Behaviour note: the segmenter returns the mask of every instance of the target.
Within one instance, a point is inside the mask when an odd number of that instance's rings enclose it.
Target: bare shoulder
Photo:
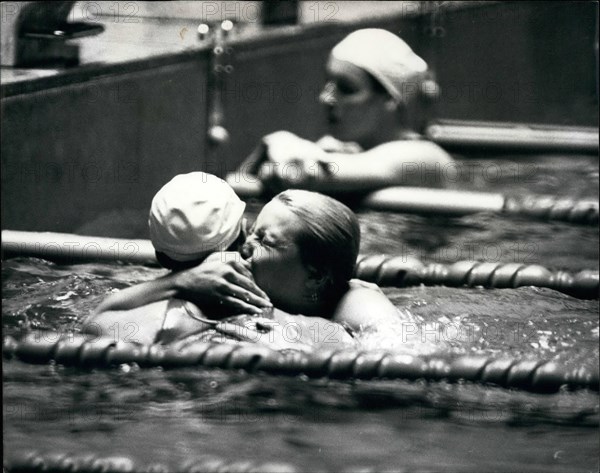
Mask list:
[[[169,300],[164,300],[145,305],[129,310],[109,310],[96,314],[84,323],[82,330],[83,333],[91,333],[97,336],[112,337],[115,341],[122,340],[148,344],[153,343],[156,336],[163,324]]]
[[[406,140],[386,143],[378,146],[367,152],[372,159],[384,163],[387,171],[396,178],[395,184],[422,187],[449,187],[447,168],[454,162],[448,153],[436,144],[430,141],[422,140]]]
[[[400,159],[404,160],[413,159],[441,162],[445,163],[453,161],[450,155],[442,148],[435,143],[427,140],[401,140],[381,144],[371,149],[367,153],[373,156],[384,157],[391,159]]]
[[[353,284],[340,301],[334,313],[333,320],[336,322],[346,324],[355,331],[359,331],[367,329],[380,327],[397,320],[398,316],[397,310],[381,290],[366,286]]]

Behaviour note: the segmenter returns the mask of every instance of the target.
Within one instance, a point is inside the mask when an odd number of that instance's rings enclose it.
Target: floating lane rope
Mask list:
[[[359,202],[360,207],[368,209],[415,213],[427,215],[441,215],[458,217],[483,212],[528,217],[544,220],[564,221],[575,224],[597,225],[599,221],[599,203],[595,200],[578,200],[559,198],[548,196],[526,196],[518,197],[508,196],[498,193],[492,193],[398,186],[393,186],[372,192]],[[245,180],[234,173],[225,178],[241,198],[260,198],[266,194],[261,182]]]
[[[381,286],[404,287],[422,284],[427,285],[443,285],[451,287],[465,286],[470,287],[482,286],[488,288],[515,288],[525,286],[543,287],[553,289],[583,299],[595,299],[599,298],[600,280],[598,271],[587,270],[572,274],[562,271],[551,271],[539,265],[528,265],[517,263],[491,263],[472,261],[462,261],[447,265],[441,264],[433,264],[425,265],[416,259],[400,256],[360,256],[355,269],[356,277],[368,281],[374,282]]]
[[[482,212],[487,212],[546,220],[562,221],[577,224],[597,224],[599,220],[599,206],[597,201],[591,200],[576,201],[572,199],[564,199],[547,196],[504,196],[503,194],[403,187],[390,187],[370,193],[361,203],[362,206],[371,209],[404,212],[453,216],[462,216]]]
[[[594,127],[541,125],[536,124],[501,122],[492,122],[457,120],[438,120],[430,125],[426,131],[427,137],[444,147],[477,148],[488,150],[492,148],[508,150],[526,150],[539,153],[546,151],[557,152],[561,151],[572,152],[581,152],[597,154],[599,146],[598,135],[598,128]]]
[[[3,339],[3,356],[7,359],[15,358],[28,363],[46,363],[53,360],[59,364],[89,369],[114,367],[126,363],[135,363],[141,367],[177,368],[195,366],[239,370],[289,376],[304,375],[313,378],[350,379],[396,379],[458,382],[467,381],[541,393],[554,393],[564,386],[570,389],[582,389],[599,390],[599,371],[591,371],[582,367],[568,368],[549,361],[528,359],[494,358],[483,356],[462,356],[451,360],[433,357],[427,358],[383,352],[365,352],[353,350],[321,351],[306,354],[298,351],[281,352],[262,346],[196,342],[178,350],[164,345],[144,345],[128,342],[116,341],[111,338],[92,338],[79,334],[62,334],[54,332],[31,332],[19,340],[9,336]]]
[[[300,471],[291,464],[280,462],[258,463],[251,461],[232,461],[209,455],[205,455],[185,462],[177,468],[172,468],[162,463],[146,464],[142,465],[125,456],[103,456],[96,454],[40,453],[33,451],[11,454],[9,459],[5,460],[4,471],[11,473],[32,473],[39,472],[70,473],[140,473],[144,472],[163,473],[177,472],[182,473],[216,472],[255,473],[292,473]]]
[[[550,288],[583,299],[598,299],[600,286],[598,271],[587,270],[572,274],[562,271],[553,271],[538,265],[527,265],[515,263],[488,263],[473,261],[461,261],[449,265],[437,264],[425,264],[413,258],[404,256],[373,255],[371,256],[359,256],[355,271],[355,277],[389,287],[405,287],[417,285],[443,285],[451,287],[469,287],[482,286],[488,288],[511,288],[530,286]],[[61,262],[75,263],[89,261],[120,261],[139,264],[156,263],[153,247],[149,240],[131,240],[45,232],[30,232],[2,230],[2,252],[4,257],[21,256],[31,256]]]
[[[597,225],[599,221],[599,206],[598,201],[586,200],[577,201],[572,199],[561,198],[557,198],[546,196],[526,196],[522,197],[506,197],[503,212],[507,214],[511,214],[528,217],[533,217],[537,219],[563,221],[572,223]]]
[[[1,246],[3,258],[17,256],[33,256],[63,263],[72,263],[86,261],[122,261],[139,264],[152,263],[157,264],[154,249],[150,240],[146,239],[123,239],[50,232],[30,232],[24,231],[2,230],[2,241]]]

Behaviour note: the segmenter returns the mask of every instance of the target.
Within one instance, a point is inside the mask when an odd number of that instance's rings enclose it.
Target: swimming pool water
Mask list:
[[[23,449],[80,453],[123,454],[143,463],[156,461],[175,466],[191,456],[213,454],[234,460],[283,461],[296,465],[300,471],[355,471],[361,468],[443,471],[598,471],[598,393],[562,391],[549,396],[479,385],[393,381],[336,381],[266,376],[216,370],[184,369],[167,371],[126,366],[112,370],[83,371],[55,365],[39,366],[4,360],[4,442],[6,454]],[[415,287],[384,290],[399,310],[399,323],[394,336],[362,339],[362,349],[385,349],[418,354],[441,353],[449,357],[465,354],[551,359],[570,366],[599,367],[598,301],[583,301],[546,289],[526,288],[499,290]],[[361,253],[407,254],[429,262],[452,262],[458,259],[532,263],[573,271],[598,268],[598,228],[483,215],[446,219],[368,211],[359,214],[363,237]],[[3,333],[15,334],[28,327],[78,331],[82,318],[109,292],[163,274],[163,270],[134,265],[102,264],[63,266],[32,258],[19,258],[3,262]],[[522,161],[508,160],[480,161],[482,166],[493,164],[504,174],[495,180],[476,176],[461,186],[477,190],[560,195],[574,197],[598,197],[598,159],[546,157],[535,161],[535,179],[522,180],[532,169],[511,172]],[[249,205],[248,217],[254,216],[261,205]]]

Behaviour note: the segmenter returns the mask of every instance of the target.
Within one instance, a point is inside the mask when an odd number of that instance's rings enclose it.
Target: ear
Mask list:
[[[310,294],[321,293],[330,279],[330,275],[321,273],[317,271],[314,267],[308,266],[307,270],[309,274],[309,278],[305,284],[306,288]]]

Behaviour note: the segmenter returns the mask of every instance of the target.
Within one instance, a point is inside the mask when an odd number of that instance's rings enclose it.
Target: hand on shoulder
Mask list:
[[[216,252],[210,256],[200,265],[177,273],[172,276],[174,285],[177,289],[177,296],[190,301],[201,307],[221,307],[233,313],[262,313],[262,308],[268,308],[272,306],[266,294],[255,283],[247,262],[236,252]]]

